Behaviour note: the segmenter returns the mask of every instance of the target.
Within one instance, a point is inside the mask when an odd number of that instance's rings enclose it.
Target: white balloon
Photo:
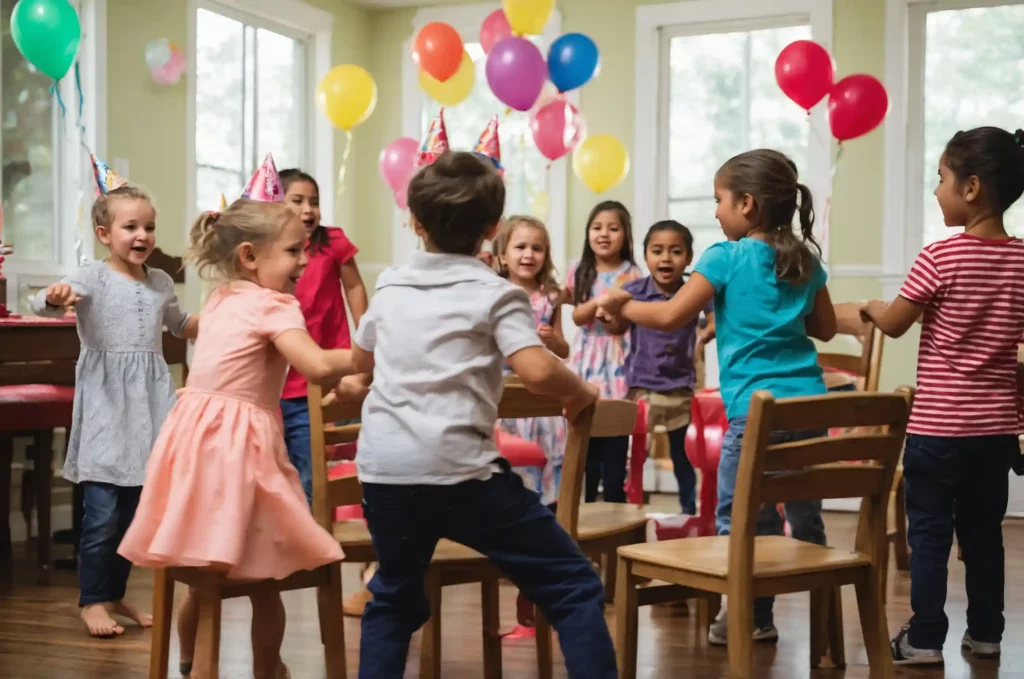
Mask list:
[[[167,64],[170,60],[172,56],[170,44],[167,38],[162,38],[148,42],[145,47],[145,59],[150,70],[155,70]]]

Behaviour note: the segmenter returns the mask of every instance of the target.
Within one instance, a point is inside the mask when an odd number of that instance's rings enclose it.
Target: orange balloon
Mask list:
[[[449,24],[442,22],[433,22],[424,26],[417,35],[412,51],[413,58],[419,65],[421,69],[439,81],[443,82],[454,76],[458,71],[462,63],[464,48],[462,39],[458,32]]]

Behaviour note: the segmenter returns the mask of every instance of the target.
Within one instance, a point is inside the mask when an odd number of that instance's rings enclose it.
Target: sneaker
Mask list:
[[[777,642],[779,635],[778,630],[774,624],[769,624],[761,627],[756,627],[753,633],[753,640],[756,642]]]
[[[726,611],[724,605],[725,600],[723,596],[723,606],[715,620],[709,628],[708,639],[709,644],[715,646],[727,646],[728,623]],[[755,642],[776,642],[778,639],[778,630],[774,624],[755,627],[752,637]]]
[[[980,642],[971,638],[969,632],[965,632],[961,644],[963,648],[968,650],[977,657],[984,658],[992,658],[997,657],[1001,654],[1000,643],[986,642]]]
[[[902,628],[900,632],[891,642],[891,647],[894,665],[936,665],[944,662],[941,650],[933,649],[919,649],[912,647],[907,639],[909,624]]]

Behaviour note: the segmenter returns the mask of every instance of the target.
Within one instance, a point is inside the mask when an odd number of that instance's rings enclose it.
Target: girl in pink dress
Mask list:
[[[306,263],[306,232],[298,216],[281,203],[242,199],[222,213],[204,212],[191,229],[188,257],[204,273],[212,269],[225,281],[207,299],[187,385],[162,427],[148,463],[146,481],[135,517],[118,551],[136,565],[153,568],[178,567],[209,568],[238,580],[276,579],[342,559],[339,543],[315,521],[285,447],[279,401],[289,363],[310,381],[334,385],[351,370],[349,350],[322,350],[308,333],[298,301],[291,295]],[[285,612],[278,593],[252,596],[254,677],[275,679],[288,676],[279,654],[285,626]],[[195,641],[196,599],[191,591],[179,615],[183,674],[189,673]]]

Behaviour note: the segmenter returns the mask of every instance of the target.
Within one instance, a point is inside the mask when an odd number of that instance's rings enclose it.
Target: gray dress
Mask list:
[[[102,260],[86,264],[63,280],[81,298],[75,306],[81,350],[77,365],[71,436],[63,476],[71,482],[100,482],[129,487],[142,485],[150,451],[165,418],[175,401],[175,387],[162,353],[162,332],[164,327],[180,338],[189,316],[180,308],[171,278],[164,272],[147,267],[145,281],[135,281],[113,270]],[[38,315],[61,316],[65,310],[46,307],[44,289],[32,299],[32,308]]]

